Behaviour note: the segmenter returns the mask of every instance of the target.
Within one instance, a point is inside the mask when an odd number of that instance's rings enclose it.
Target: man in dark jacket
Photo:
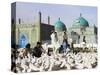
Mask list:
[[[37,42],[37,45],[34,47],[33,52],[33,56],[38,57],[38,58],[42,56],[41,55],[43,51],[43,49],[41,45],[41,42]]]

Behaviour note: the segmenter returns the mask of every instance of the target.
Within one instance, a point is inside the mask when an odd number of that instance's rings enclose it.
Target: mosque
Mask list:
[[[14,23],[12,19],[12,30],[11,35],[12,33],[11,38],[11,43],[14,44],[19,45],[17,46],[21,48],[25,47],[26,44],[29,43],[33,46],[35,45],[37,41],[48,42],[50,42],[51,38],[50,40],[51,31],[54,30],[56,31],[58,35],[58,39],[60,39],[60,44],[63,39],[62,36],[63,36],[63,32],[66,31],[68,36],[68,42],[70,37],[71,40],[72,38],[73,43],[80,43],[84,40],[88,43],[97,43],[97,28],[94,24],[94,26],[89,25],[89,23],[86,19],[82,17],[82,14],[80,14],[80,15],[69,28],[66,27],[68,26],[64,24],[63,21],[62,22],[60,18],[58,18],[58,20],[53,24],[55,25],[51,25],[50,22],[50,16],[48,16],[48,22],[47,24],[42,22],[41,21],[42,17],[40,16],[42,16],[41,12],[39,12],[37,18],[38,16],[38,21],[33,24],[23,24],[21,23],[21,19],[17,20],[20,22],[18,24]]]
[[[37,17],[38,17],[36,22],[33,24],[25,24],[21,23],[21,19],[18,20],[18,24],[13,22],[12,23],[12,44],[14,44],[19,45],[17,46],[21,48],[25,47],[26,44],[29,43],[33,46],[35,46],[37,41],[42,41],[44,44],[45,42],[50,40],[50,35],[52,30],[54,30],[54,26],[52,25],[50,25],[50,18],[48,15],[48,23],[46,24],[47,23],[42,23],[41,20],[41,16],[42,18],[41,12],[39,12]]]
[[[95,43],[96,45],[97,41],[97,28],[94,23],[94,25],[89,25],[89,23],[83,16],[82,18],[82,14],[80,14],[80,16],[76,19],[72,25],[72,27],[68,28],[68,32],[69,38],[72,38],[73,42],[76,43],[80,43],[84,41],[87,43]]]

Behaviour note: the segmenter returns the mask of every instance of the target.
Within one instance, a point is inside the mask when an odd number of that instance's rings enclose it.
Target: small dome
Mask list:
[[[66,29],[66,27],[65,25],[62,21],[61,22],[59,17],[58,21],[55,22],[54,27],[55,25],[55,30],[58,31],[65,31]]]
[[[89,25],[88,21],[81,16],[81,15],[80,13],[80,17],[74,21],[73,26],[74,26],[77,27],[75,26],[81,27],[79,26],[84,27],[88,27]]]

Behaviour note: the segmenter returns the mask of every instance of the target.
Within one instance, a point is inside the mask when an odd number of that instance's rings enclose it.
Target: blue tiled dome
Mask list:
[[[80,17],[74,21],[73,26],[76,26],[87,27],[89,26],[89,24],[87,20],[81,16],[81,15],[80,13]]]
[[[66,29],[66,28],[65,24],[61,21],[60,22],[60,18],[55,22],[54,27],[55,25],[55,30],[58,31],[65,31]]]

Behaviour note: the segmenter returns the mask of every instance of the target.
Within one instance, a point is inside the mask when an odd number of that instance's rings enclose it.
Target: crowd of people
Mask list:
[[[53,31],[52,32],[50,36],[51,38],[51,44],[53,47],[53,49],[56,53],[58,49],[58,51],[63,53],[66,52],[67,48],[70,48],[70,46],[68,42],[68,36],[66,32],[67,31],[64,31],[62,37],[60,35],[59,36],[58,35],[57,32]],[[59,37],[60,36],[61,37],[59,40]]]
[[[62,70],[73,69],[77,69],[92,68],[96,67],[97,63],[97,53],[95,52],[80,52],[76,53],[72,52],[69,44],[68,43],[68,38],[66,32],[64,32],[63,39],[61,44],[59,44],[59,40],[57,34],[57,32],[53,31],[50,37],[51,37],[51,43],[52,47],[46,46],[48,45],[43,46],[42,42],[37,42],[36,46],[33,48],[31,48],[31,44],[28,43],[25,47],[26,48],[18,48],[16,49],[15,45],[12,49],[11,57],[12,61],[11,60],[12,67],[11,65],[11,70],[17,73],[18,71],[18,73],[23,72],[32,72],[47,71]]]

